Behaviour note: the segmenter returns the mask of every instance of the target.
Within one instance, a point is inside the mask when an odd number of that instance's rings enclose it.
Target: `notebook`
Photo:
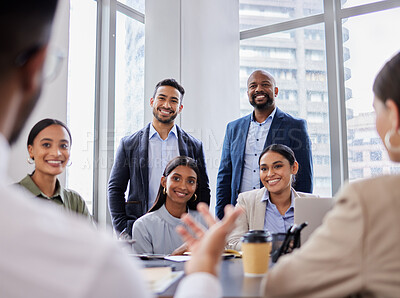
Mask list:
[[[294,223],[299,225],[304,222],[308,222],[308,226],[304,228],[301,232],[301,244],[305,243],[314,230],[322,224],[322,221],[326,213],[332,208],[334,203],[333,198],[296,198],[294,205]]]

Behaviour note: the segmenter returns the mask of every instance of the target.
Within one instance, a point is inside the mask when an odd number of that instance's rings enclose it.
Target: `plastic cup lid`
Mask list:
[[[242,242],[253,243],[261,243],[270,242],[272,241],[272,237],[270,232],[266,230],[251,230],[242,236],[241,240]]]

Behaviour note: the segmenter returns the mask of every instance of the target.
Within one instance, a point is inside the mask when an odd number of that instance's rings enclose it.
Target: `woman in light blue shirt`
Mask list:
[[[135,240],[134,249],[136,253],[161,254],[174,254],[183,253],[185,250],[182,238],[178,234],[175,230],[181,222],[180,218],[184,213],[188,213],[205,226],[204,221],[191,202],[196,201],[197,197],[199,171],[196,163],[192,158],[184,156],[178,156],[170,161],[164,170],[156,200],[149,212],[135,221],[132,232],[133,238]]]
[[[264,229],[268,230],[272,233],[286,233],[288,229],[294,222],[294,200],[298,197],[315,197],[315,196],[295,191],[292,186],[299,167],[292,150],[287,146],[280,144],[272,144],[263,150],[259,158],[260,176],[260,180],[264,186],[263,188],[250,191],[239,194],[237,205],[242,207],[245,211],[239,218],[235,230],[228,236],[227,248],[241,250],[241,244],[240,239],[243,234],[250,230],[260,230]]]

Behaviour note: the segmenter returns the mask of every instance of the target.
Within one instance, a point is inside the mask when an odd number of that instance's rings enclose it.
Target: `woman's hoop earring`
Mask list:
[[[167,189],[163,188],[163,194],[166,195],[166,190]]]
[[[69,160],[66,166],[68,167],[72,165],[72,161],[70,160]]]
[[[29,158],[28,156],[27,161],[29,164],[34,164],[34,158],[33,160],[30,156]]]
[[[396,131],[394,129],[390,129],[386,134],[384,140],[384,142],[388,151],[390,151],[394,153],[400,153],[400,146],[393,146],[390,141],[390,138],[396,134],[396,132],[400,135],[400,130]]]
[[[194,194],[194,200],[192,201],[196,201],[197,199],[197,194]]]

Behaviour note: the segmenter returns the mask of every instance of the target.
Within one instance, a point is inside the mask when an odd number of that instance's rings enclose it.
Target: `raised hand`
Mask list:
[[[207,231],[190,216],[191,215],[186,214],[182,217],[182,221],[189,227],[178,226],[177,230],[184,240],[191,252],[191,260],[186,263],[185,268],[186,273],[188,274],[196,272],[207,272],[217,276],[217,269],[221,259],[221,255],[224,250],[226,242],[226,238],[230,232],[234,229],[236,220],[243,211],[241,208],[235,208],[231,205],[225,206],[225,217],[220,221],[216,221],[208,210],[208,206],[204,203],[199,203],[197,209],[202,215],[209,227]],[[188,231],[188,227],[194,234],[194,236]]]

